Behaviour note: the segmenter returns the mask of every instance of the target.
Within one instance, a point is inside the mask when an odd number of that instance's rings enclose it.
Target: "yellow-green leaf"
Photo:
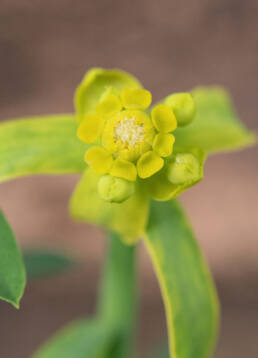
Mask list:
[[[217,335],[218,321],[218,305],[216,293],[210,274],[196,241],[183,212],[179,205],[174,200],[165,203],[153,202],[151,206],[149,220],[145,238],[145,243],[147,247],[157,275],[161,289],[166,312],[170,350],[171,357],[176,358],[209,358],[213,350]]]
[[[1,212],[0,213],[0,299],[4,300],[12,304],[17,308],[19,307],[19,303],[24,291],[26,280],[25,268],[23,262],[21,253],[16,243],[14,235],[9,225]]]
[[[99,68],[94,68],[87,72],[78,88],[77,88],[75,96],[75,105],[77,112],[78,119],[81,121],[87,113],[91,113],[96,111],[96,107],[103,95],[108,94],[118,94],[124,89],[136,88],[140,88],[142,86],[139,82],[135,77],[128,73],[124,71],[115,69],[107,70]]]
[[[193,90],[192,94],[196,105],[196,115],[192,123],[185,127],[178,128],[174,133],[176,139],[175,142],[175,147],[185,148],[197,147],[202,149],[208,153],[214,153],[222,151],[229,151],[243,148],[255,144],[257,137],[254,133],[250,132],[238,118],[229,95],[224,89],[217,87],[201,87]]]
[[[70,202],[70,214],[76,219],[89,222],[103,227],[119,234],[123,239],[129,243],[135,242],[144,231],[148,213],[149,200],[145,192],[139,188],[136,188],[136,193],[130,198],[122,203],[110,203],[101,199],[97,191],[97,186],[100,176],[88,168],[85,172],[82,178],[75,189]]]
[[[45,116],[6,121],[0,124],[0,181],[3,181],[22,176],[40,174],[56,174],[79,173],[85,169],[85,164],[83,158],[87,145],[80,142],[76,137],[77,123],[73,115],[50,115]]]

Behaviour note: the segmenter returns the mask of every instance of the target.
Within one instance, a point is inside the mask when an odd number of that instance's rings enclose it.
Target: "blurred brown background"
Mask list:
[[[73,112],[72,96],[75,88],[86,70],[93,66],[118,67],[135,74],[154,95],[158,99],[169,93],[189,89],[199,84],[220,84],[229,89],[233,95],[241,118],[251,128],[257,129],[258,57],[258,2],[249,0],[197,0],[193,1],[149,0],[76,0],[47,0],[43,1],[1,0],[0,7],[0,119],[39,114]],[[14,229],[22,246],[31,246],[64,249],[82,262],[74,271],[66,275],[32,282],[28,286],[19,312],[6,304],[0,301],[0,358],[27,358],[42,341],[68,321],[93,312],[100,266],[102,261],[104,245],[103,233],[89,225],[74,224],[67,215],[67,202],[78,176],[61,177],[44,177],[20,179],[0,186],[1,205]],[[209,261],[217,283],[222,304],[222,330],[215,358],[258,357],[258,204],[257,185],[258,163],[258,148],[211,158],[206,166],[205,180],[182,196],[198,238]],[[139,265],[141,276],[139,287],[141,299],[141,325],[138,335],[138,357],[144,357],[152,349],[150,344],[158,343],[165,338],[165,320],[158,288],[148,257],[141,246]]]

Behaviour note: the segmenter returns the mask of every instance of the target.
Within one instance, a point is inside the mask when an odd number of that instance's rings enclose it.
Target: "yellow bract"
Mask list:
[[[160,157],[154,152],[152,151],[148,151],[150,152],[147,152],[141,156],[137,163],[137,168],[138,174],[140,178],[147,178],[151,176],[157,172],[162,168],[164,164],[164,160]]]
[[[166,133],[173,131],[177,128],[177,121],[175,116],[173,112],[169,106],[164,104],[160,104],[153,108],[153,109],[151,114],[153,123],[156,129],[161,132]]]
[[[93,143],[97,141],[103,129],[104,125],[104,120],[102,117],[95,114],[88,114],[81,123],[79,127],[77,132],[78,138],[82,141],[86,143]]]
[[[150,92],[144,89],[127,89],[123,91],[122,90],[121,97],[123,106],[127,109],[138,109],[143,110],[147,109],[150,105],[152,100],[152,96]]]
[[[97,174],[104,174],[108,173],[111,167],[113,160],[112,155],[109,153],[103,148],[98,146],[93,146],[95,147],[91,147],[86,153],[85,156],[85,160],[90,167],[92,167]]]
[[[121,178],[131,181],[135,181],[136,179],[137,173],[135,165],[131,162],[119,158],[114,161],[110,171],[110,175]]]
[[[97,105],[96,110],[99,115],[105,116],[109,116],[113,115],[121,110],[122,106],[122,105],[119,99],[116,95],[111,94],[107,96]]]
[[[166,157],[170,155],[172,153],[173,149],[173,145],[175,141],[175,137],[171,134],[167,134],[160,133],[156,135],[153,142],[153,148],[157,154],[158,154],[162,157]]]

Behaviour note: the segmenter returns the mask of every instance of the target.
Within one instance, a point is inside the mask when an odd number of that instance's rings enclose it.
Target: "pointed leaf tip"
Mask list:
[[[26,280],[26,276],[25,269],[21,253],[16,243],[14,235],[2,212],[0,212],[0,299],[12,304],[15,308],[19,308],[20,301],[24,291]]]

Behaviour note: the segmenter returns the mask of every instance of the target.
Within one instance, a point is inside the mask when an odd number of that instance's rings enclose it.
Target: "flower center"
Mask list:
[[[114,131],[114,137],[117,142],[121,142],[125,147],[133,147],[138,143],[143,141],[144,137],[144,129],[143,124],[139,124],[135,123],[135,118],[131,117],[125,117],[115,126]]]

